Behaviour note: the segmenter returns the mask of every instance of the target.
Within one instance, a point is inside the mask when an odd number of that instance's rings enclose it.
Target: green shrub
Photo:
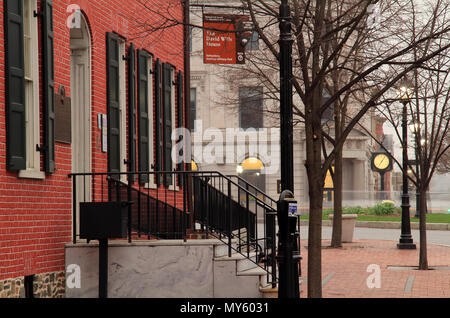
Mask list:
[[[363,208],[359,206],[355,207],[347,207],[343,208],[343,214],[364,214],[365,212]]]
[[[396,208],[394,204],[390,203],[381,203],[383,204],[378,204],[373,207],[373,214],[378,215],[391,215],[395,214],[396,210]]]

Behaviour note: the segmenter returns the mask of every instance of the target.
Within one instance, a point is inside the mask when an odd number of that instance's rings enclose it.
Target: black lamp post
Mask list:
[[[419,146],[417,141],[420,127],[420,123],[414,122],[413,120],[410,125],[410,129],[412,133],[413,133],[415,137],[414,139],[415,159],[414,164],[415,162],[416,170],[416,207],[415,218],[418,218],[419,216],[420,198],[420,194],[418,190],[419,174],[419,167],[418,148]]]
[[[293,40],[291,26],[291,14],[290,7],[287,0],[282,0],[279,10],[279,16],[280,38],[278,42],[280,47],[279,57],[280,71],[280,116],[281,176],[281,181],[282,193],[278,206],[278,212],[279,236],[277,260],[279,265],[279,298],[299,298],[299,277],[298,262],[301,258],[298,253],[299,248],[297,244],[298,234],[296,231],[297,217],[289,214],[289,208],[288,201],[284,200],[289,196],[290,200],[294,200],[293,141],[293,114],[292,107],[293,103],[292,82],[292,50]]]
[[[293,41],[291,27],[291,16],[290,7],[287,0],[283,0],[280,7],[280,38],[278,42],[280,47],[279,59],[280,67],[280,124],[281,129],[280,133],[281,139],[281,181],[282,191],[287,190],[294,192],[293,161],[293,114],[292,107],[293,103],[292,84],[292,49]]]
[[[405,80],[400,87],[401,94],[403,107],[402,120],[402,128],[403,142],[402,146],[403,154],[403,177],[402,196],[401,194],[402,202],[401,207],[402,211],[401,228],[401,235],[397,247],[400,249],[416,249],[416,246],[413,242],[411,233],[410,216],[410,208],[408,188],[408,182],[407,171],[408,167],[407,148],[407,139],[408,135],[407,120],[407,107],[410,97],[411,85]]]

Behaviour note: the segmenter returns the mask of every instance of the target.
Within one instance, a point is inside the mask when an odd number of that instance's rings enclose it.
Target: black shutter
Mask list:
[[[139,130],[138,138],[139,150],[139,171],[149,171],[149,112],[148,89],[148,54],[144,51],[138,50],[137,58],[138,64],[138,102],[139,124],[138,128]],[[149,182],[148,175],[141,175],[138,181],[142,184]]]
[[[7,159],[7,169],[13,171],[26,169],[26,141],[25,106],[25,75],[24,52],[23,8],[23,4],[22,0],[8,0],[4,2],[5,8],[5,46],[6,68],[5,72],[6,96],[6,125],[7,139],[6,143]]]
[[[163,136],[162,131],[163,123],[162,102],[162,97],[161,70],[161,63],[158,58],[155,63],[155,105],[156,141],[156,162],[155,171],[163,171],[163,142]],[[161,183],[161,176],[157,175],[156,181],[159,186]]]
[[[183,83],[183,74],[180,70],[177,75],[177,126],[182,129],[184,123],[183,118],[183,114],[184,104],[183,100],[184,96]]]
[[[183,83],[183,78],[184,80],[183,74],[180,70],[177,75],[177,124],[178,128],[182,128],[184,127],[183,120],[184,108],[184,104],[183,100],[184,96]],[[185,164],[182,163],[178,164],[178,171],[184,171],[184,165]],[[179,185],[182,185],[182,178],[178,178]],[[177,142],[184,142],[180,136],[180,140]],[[178,154],[184,156],[184,152],[181,152]],[[187,146],[189,145],[184,145]]]
[[[128,103],[129,101],[128,110],[128,130],[129,128],[128,137],[129,154],[128,163],[128,171],[132,172],[136,171],[136,138],[137,140],[136,131],[136,50],[134,44],[131,44],[129,48],[128,63],[128,84],[129,96]],[[135,182],[135,176],[130,176],[129,179],[131,182]]]
[[[109,172],[120,172],[120,109],[119,82],[120,84],[119,75],[119,45],[118,36],[112,33],[107,33],[107,107],[108,129],[108,168]]]
[[[170,64],[165,63],[163,67],[163,108],[164,132],[163,136],[164,140],[164,149],[163,153],[164,163],[164,171],[172,171],[173,167],[172,162],[172,158],[171,154],[172,148],[172,142],[171,138],[172,130],[172,83],[171,68]],[[172,184],[172,176],[169,174],[167,174],[164,183],[166,187]]]
[[[54,46],[53,23],[53,0],[42,0],[42,11],[43,15],[42,20],[43,44],[43,90],[45,133],[44,141],[45,155],[45,171],[49,173],[55,173],[55,117],[54,94],[55,87],[54,74]]]

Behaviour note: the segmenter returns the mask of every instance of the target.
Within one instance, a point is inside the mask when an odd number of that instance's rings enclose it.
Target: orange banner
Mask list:
[[[230,15],[205,14],[203,19],[204,35],[204,64],[241,64],[245,63],[245,51],[238,42],[237,39],[236,29],[238,19],[243,17],[242,16]]]

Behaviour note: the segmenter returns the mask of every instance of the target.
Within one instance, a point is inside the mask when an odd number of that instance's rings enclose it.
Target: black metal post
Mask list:
[[[282,191],[287,190],[294,191],[293,162],[293,114],[292,107],[293,103],[292,86],[292,49],[293,41],[291,27],[291,14],[290,7],[287,0],[283,0],[279,9],[280,37],[278,42],[280,47],[279,59],[280,69],[280,125],[281,149],[281,179]]]
[[[129,235],[128,240],[129,243],[132,243],[132,209],[131,205],[132,204],[128,205],[128,231]],[[127,198],[128,202],[131,202],[132,200],[132,186],[129,182],[128,184],[127,189]],[[120,188],[118,188],[119,195],[119,199],[120,197]],[[118,186],[120,182],[121,181],[117,181]],[[138,217],[140,214],[141,213],[138,213]],[[119,200],[120,203],[120,199]]]
[[[228,182],[228,227],[228,257],[231,257],[232,255],[232,208],[231,201],[232,203],[231,190],[231,183],[229,179]]]
[[[73,230],[73,234],[72,232],[73,238],[73,244],[76,244],[77,228],[77,185],[76,181],[77,177],[76,175],[71,177],[73,177],[73,205],[72,210],[73,208],[72,214],[73,212],[72,218],[73,225],[72,223]]]
[[[281,159],[280,163],[281,167],[281,191],[286,194],[286,190],[290,191],[292,196],[294,191],[293,147],[293,114],[292,107],[293,103],[292,84],[292,49],[293,41],[291,25],[291,11],[287,0],[282,0],[279,10],[279,18],[280,38],[278,42],[280,47],[279,57],[280,71],[280,133]],[[288,215],[288,209],[285,202],[281,202],[285,196],[282,193],[278,207],[279,242],[277,259],[279,263],[279,290],[278,292],[279,298],[299,298],[299,288],[297,260],[293,257],[294,249],[292,237],[296,233],[290,233],[291,226],[290,225],[291,221]]]
[[[99,298],[107,298],[107,289],[108,283],[107,285],[108,275],[108,239],[99,239]]]
[[[411,233],[410,216],[410,208],[408,188],[408,184],[407,171],[408,167],[407,150],[407,134],[408,136],[407,127],[407,101],[403,101],[402,127],[403,149],[403,183],[402,187],[403,189],[401,199],[402,197],[402,202],[401,206],[402,210],[401,231],[401,235],[397,247],[400,249],[416,249],[416,246],[413,242]]]
[[[289,214],[289,206],[290,202],[297,204],[293,199],[293,195],[291,191],[285,190],[280,196],[277,212],[278,217],[279,235],[278,250],[277,257],[279,273],[279,279],[278,298],[299,298],[299,274],[298,265],[301,258],[298,251],[298,246],[297,242],[298,238],[297,226],[297,216]]]
[[[419,218],[420,200],[420,194],[418,185],[419,183],[419,164],[418,151],[417,134],[415,137],[415,153],[416,173],[416,207],[415,218]],[[416,130],[416,134],[418,133]]]

